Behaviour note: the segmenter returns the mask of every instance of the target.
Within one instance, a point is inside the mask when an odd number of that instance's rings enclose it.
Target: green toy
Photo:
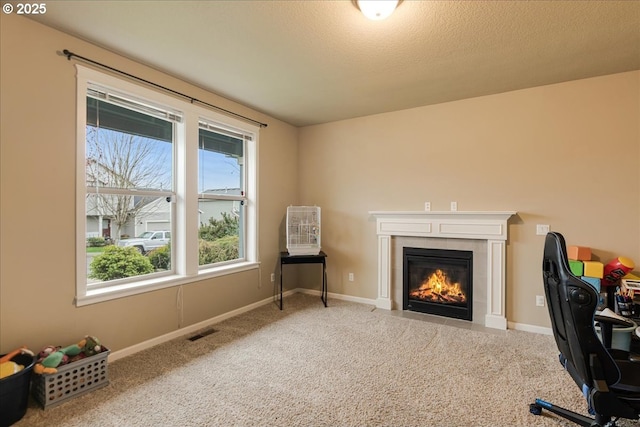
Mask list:
[[[83,353],[87,356],[92,356],[102,352],[103,348],[99,341],[96,337],[87,335],[84,339],[85,343],[82,349]]]
[[[41,361],[36,364],[33,371],[37,374],[51,374],[57,372],[57,367],[62,363],[65,356],[72,357],[81,353],[86,343],[84,339],[77,344],[76,344],[63,348],[51,353]]]
[[[105,349],[96,337],[87,335],[84,339],[77,343],[64,348],[56,349],[56,347],[48,346],[41,351],[39,360],[34,367],[33,372],[37,374],[50,374],[57,373],[57,368],[61,365],[79,360],[105,351]]]

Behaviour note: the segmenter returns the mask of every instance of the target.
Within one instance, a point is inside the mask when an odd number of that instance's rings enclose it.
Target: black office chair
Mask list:
[[[544,409],[582,426],[615,426],[618,419],[623,418],[634,420],[640,419],[640,363],[635,363],[626,358],[615,359],[599,339],[594,326],[595,312],[599,297],[597,292],[592,286],[573,275],[568,264],[565,240],[561,234],[552,231],[546,235],[543,259],[543,276],[546,299],[550,314],[553,332],[560,354],[560,361],[581,390],[587,401],[589,413],[595,417],[585,416],[554,405],[539,398],[530,407],[531,414],[540,415]],[[602,323],[607,319],[598,318]]]

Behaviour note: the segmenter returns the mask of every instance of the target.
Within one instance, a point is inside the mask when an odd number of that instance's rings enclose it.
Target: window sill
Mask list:
[[[75,298],[75,305],[79,307],[112,300],[131,296],[167,288],[184,285],[201,281],[210,278],[222,276],[259,268],[259,262],[244,262],[242,263],[232,264],[200,271],[196,276],[182,276],[174,275],[142,281],[104,288],[88,290],[86,295]]]

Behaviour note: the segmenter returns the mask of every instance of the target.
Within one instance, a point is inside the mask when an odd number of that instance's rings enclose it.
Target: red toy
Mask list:
[[[619,257],[612,260],[604,266],[604,275],[602,283],[603,286],[611,286],[616,285],[619,280],[628,273],[632,271],[635,266],[634,262],[630,259],[626,257]]]

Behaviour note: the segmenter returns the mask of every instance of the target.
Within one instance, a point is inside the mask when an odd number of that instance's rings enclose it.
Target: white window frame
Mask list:
[[[258,172],[258,149],[259,127],[134,83],[76,63],[77,87],[76,218],[76,305],[81,306],[175,286],[180,286],[205,279],[258,268],[258,220],[257,216]],[[182,113],[183,121],[174,125],[175,130],[174,167],[175,196],[173,200],[175,211],[172,223],[172,272],[139,276],[107,282],[99,286],[88,288],[87,283],[86,248],[86,205],[85,198],[88,193],[85,164],[86,154],[86,129],[87,89],[91,83],[96,84],[155,104],[168,106]],[[241,260],[203,266],[198,266],[198,230],[199,226],[198,209],[198,144],[199,122],[201,118],[214,121],[247,136],[244,149],[245,173],[245,188],[244,205],[246,222],[245,227],[244,256]]]
[[[244,133],[240,133],[235,129],[231,129],[223,123],[217,122],[206,117],[199,118],[199,130],[202,129],[212,132],[231,135],[242,141],[243,147],[243,163],[245,163],[247,149],[247,145],[253,137]],[[243,183],[241,190],[243,194],[239,195],[212,193],[204,193],[200,192],[198,195],[198,201],[208,200],[209,201],[236,201],[246,206],[248,199],[247,181],[248,168],[243,165],[241,182]],[[247,228],[246,207],[241,226],[240,242],[243,254],[246,247],[247,241],[245,229]],[[202,270],[206,270],[216,266],[212,264],[206,264],[198,267]],[[240,260],[247,260],[244,254],[240,256]],[[234,260],[225,262],[226,263],[233,263],[238,261]],[[223,265],[223,263],[219,263],[218,266]]]

